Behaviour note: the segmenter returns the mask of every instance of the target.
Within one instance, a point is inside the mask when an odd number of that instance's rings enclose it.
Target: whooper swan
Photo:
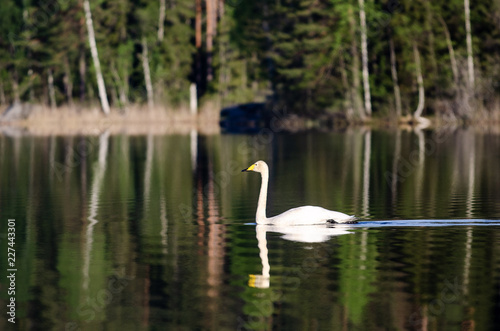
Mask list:
[[[266,217],[267,189],[268,191],[269,170],[268,165],[263,161],[258,161],[247,168],[242,170],[242,172],[247,172],[251,171],[261,173],[262,180],[256,215],[256,220],[257,224],[288,225],[307,225],[333,223],[356,223],[356,218],[354,217],[340,212],[328,210],[324,208],[315,206],[305,206],[294,208],[276,216],[270,218]]]

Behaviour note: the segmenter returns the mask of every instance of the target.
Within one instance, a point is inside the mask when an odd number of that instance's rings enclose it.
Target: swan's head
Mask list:
[[[242,170],[242,172],[248,172],[250,171],[264,173],[262,172],[268,171],[268,167],[266,163],[263,161],[259,160],[247,168]]]

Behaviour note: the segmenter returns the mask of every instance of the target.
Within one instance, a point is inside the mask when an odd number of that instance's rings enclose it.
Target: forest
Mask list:
[[[435,116],[463,121],[498,120],[500,111],[500,1],[438,0],[356,0],[256,0],[252,1],[234,0],[3,0],[0,9],[0,102],[2,109],[15,102],[30,102],[51,108],[85,109],[97,104],[106,115],[111,111],[124,112],[131,104],[173,112],[187,104],[193,92],[201,104],[211,100],[221,107],[238,103],[265,101],[299,115],[314,117],[324,114],[340,114],[351,121],[364,121],[372,116],[397,118]]]

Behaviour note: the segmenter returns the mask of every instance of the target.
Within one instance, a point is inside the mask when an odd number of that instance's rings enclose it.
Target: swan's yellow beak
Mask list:
[[[242,170],[242,172],[253,171],[254,167],[255,169],[255,164],[253,164],[247,168]]]
[[[256,282],[256,276],[252,274],[249,275],[248,286],[254,288],[255,288]]]
[[[250,274],[249,276],[248,285],[249,287],[256,288],[264,289],[270,287],[270,281],[269,276],[258,275]]]

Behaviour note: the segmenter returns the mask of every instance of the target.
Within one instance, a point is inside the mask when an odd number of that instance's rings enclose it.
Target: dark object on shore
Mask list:
[[[269,122],[269,116],[266,110],[266,103],[248,103],[246,104],[237,105],[221,109],[220,115],[220,122],[219,122],[222,132],[229,133],[256,133],[267,126]]]
[[[9,106],[3,113],[0,117],[0,121],[6,121],[4,122],[20,120],[28,118],[32,111],[32,106],[27,103],[15,102]]]

